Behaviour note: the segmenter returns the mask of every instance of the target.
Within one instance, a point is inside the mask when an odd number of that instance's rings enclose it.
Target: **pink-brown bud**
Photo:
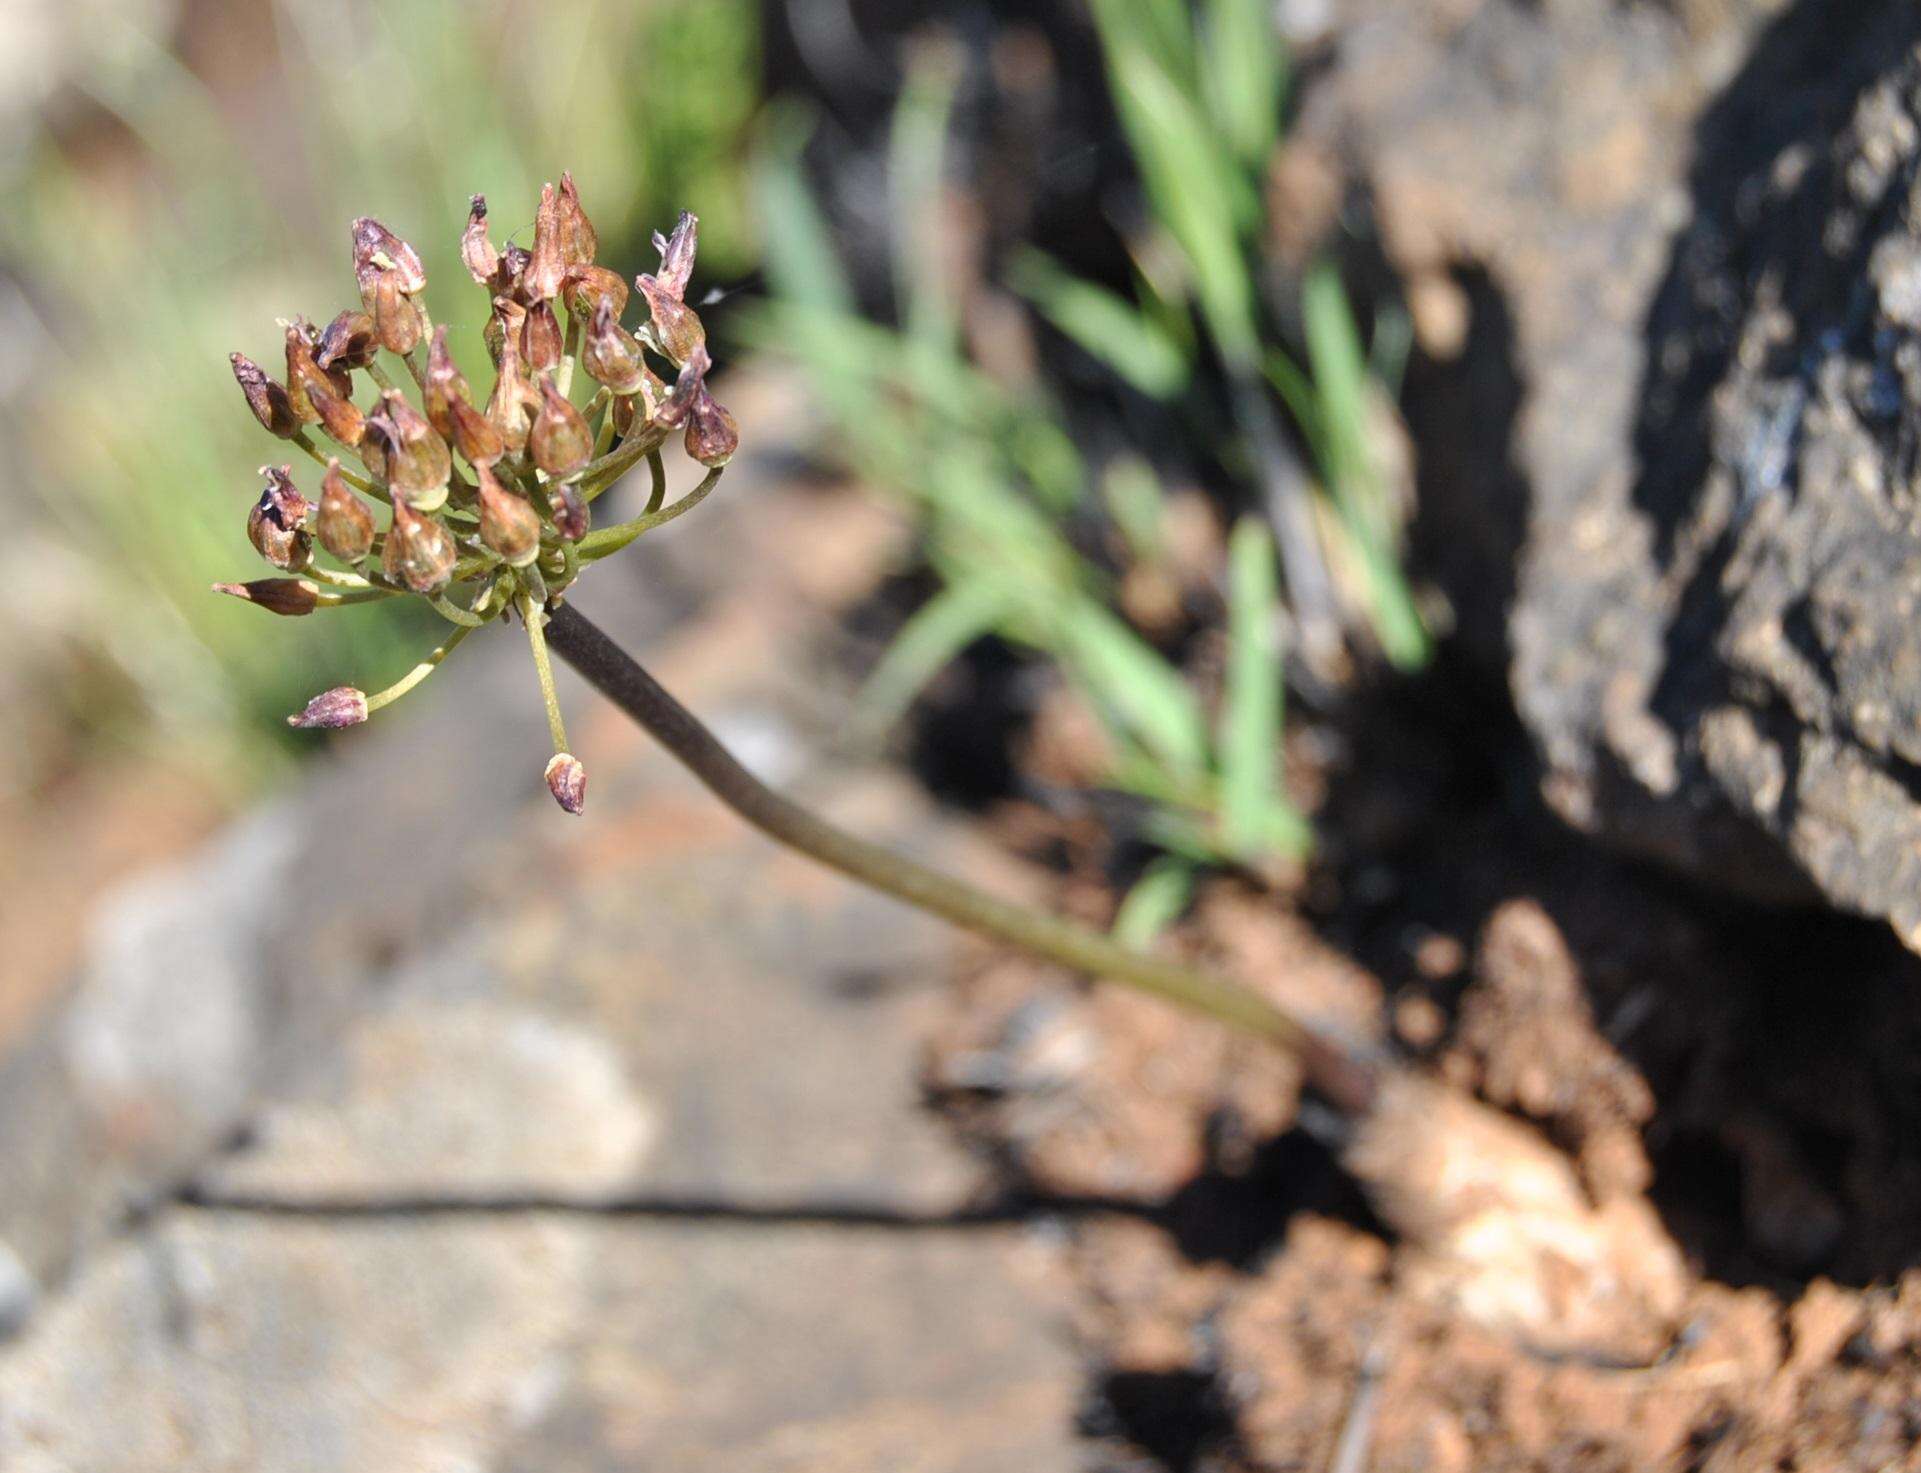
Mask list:
[[[706,349],[702,346],[694,350],[678,375],[674,385],[659,402],[654,418],[656,423],[666,428],[678,428],[690,419],[695,401],[705,389],[705,375],[712,364]]]
[[[581,205],[579,195],[570,172],[562,171],[556,214],[557,233],[562,260],[569,267],[585,266],[593,262],[597,249],[597,234]]]
[[[541,200],[536,214],[534,241],[523,284],[526,293],[536,302],[548,301],[558,293],[568,264],[562,249],[559,201],[552,183],[542,185]]]
[[[411,296],[425,289],[426,277],[420,258],[411,246],[377,221],[366,216],[352,221],[352,236],[354,271],[364,307],[371,314],[374,310],[373,295],[379,275],[390,269],[398,273],[397,286],[403,294]]]
[[[586,535],[590,524],[589,508],[578,487],[570,483],[555,482],[548,485],[549,503],[556,530],[560,536],[571,542],[577,542]]]
[[[384,438],[385,477],[396,502],[405,501],[415,511],[432,511],[444,503],[452,467],[449,449],[427,420],[397,389],[384,394],[380,411],[368,419],[368,428]]]
[[[508,347],[519,357],[526,310],[524,305],[506,294],[493,298],[493,310],[483,329],[483,337],[491,359],[497,368],[501,366]]]
[[[542,299],[527,308],[520,336],[521,355],[530,372],[538,374],[554,368],[559,362],[564,350],[563,335],[551,302]]]
[[[716,468],[727,464],[739,447],[739,435],[736,423],[730,412],[714,398],[704,385],[696,392],[683,441],[687,454],[697,462],[709,468]]]
[[[254,604],[273,614],[289,617],[305,616],[318,608],[318,587],[305,579],[274,578],[232,583],[217,583],[212,585],[213,591],[229,595]]]
[[[328,553],[344,562],[354,563],[365,557],[371,549],[376,529],[372,512],[351,490],[341,475],[338,460],[331,457],[321,483],[321,493],[316,529],[320,543]]]
[[[563,302],[575,316],[591,320],[601,299],[611,300],[616,321],[623,312],[631,294],[624,277],[608,268],[589,264],[570,268],[564,281],[561,294]]]
[[[646,370],[639,342],[620,326],[612,299],[603,296],[598,301],[583,347],[580,363],[587,374],[617,395],[633,395],[644,385]]]
[[[437,434],[451,440],[453,433],[451,405],[455,399],[470,400],[470,391],[452,358],[447,345],[448,327],[443,323],[434,329],[424,379],[424,401],[427,417]]]
[[[469,464],[477,467],[497,461],[507,450],[499,430],[487,417],[464,398],[452,400],[449,411],[452,424],[451,444]]]
[[[677,365],[684,365],[705,342],[704,326],[696,313],[655,277],[643,274],[636,278],[638,287],[648,303],[652,320],[651,336],[659,350]]]
[[[545,770],[545,779],[551,793],[558,805],[567,813],[578,816],[583,810],[586,785],[585,769],[578,759],[567,753],[557,753],[549,761]]]
[[[297,571],[311,562],[311,538],[304,524],[310,505],[292,482],[290,466],[270,467],[260,468],[268,483],[259,500],[249,513],[247,530],[250,541],[265,560],[284,571]]]
[[[483,545],[512,567],[525,567],[538,557],[540,549],[541,520],[537,511],[523,498],[505,489],[485,462],[476,466],[480,503],[478,532]]]
[[[369,715],[367,696],[358,689],[343,686],[326,691],[311,699],[301,712],[287,718],[288,724],[296,729],[340,729],[364,723]]]
[[[462,235],[460,251],[463,264],[477,285],[494,287],[501,263],[500,254],[492,244],[488,234],[486,201],[483,195],[476,194],[471,197],[468,221]]]
[[[316,363],[323,369],[346,371],[365,367],[375,360],[378,346],[373,319],[365,311],[346,309],[337,315],[320,334],[314,354]]]
[[[397,498],[393,504],[393,517],[383,550],[382,567],[387,577],[418,593],[429,594],[436,592],[449,582],[457,557],[457,548],[451,536],[439,522],[416,512],[403,500]]]
[[[364,435],[365,415],[351,399],[336,392],[329,377],[324,375],[306,381],[305,388],[309,402],[327,433],[341,444],[350,448],[357,447]]]
[[[397,270],[390,269],[379,274],[375,283],[373,318],[379,343],[393,353],[404,355],[412,351],[421,338],[421,323],[418,309],[403,288],[403,278]]]
[[[294,409],[287,390],[245,355],[235,352],[230,355],[230,363],[250,409],[263,428],[279,438],[290,438],[298,432],[301,422]]]
[[[314,357],[314,342],[310,327],[301,319],[295,319],[285,327],[285,347],[287,374],[287,391],[293,412],[304,423],[313,423],[321,418],[319,411],[308,398],[308,386],[316,384],[344,399],[350,398],[352,391],[351,377],[343,370],[326,370],[321,368]]]
[[[697,248],[698,219],[693,213],[684,211],[679,215],[674,231],[664,239],[657,231],[652,239],[663,260],[657,279],[663,291],[677,301],[683,300],[690,280]]]
[[[507,452],[516,453],[526,445],[532,415],[539,405],[540,397],[527,378],[515,341],[510,337],[503,344],[498,373],[486,410],[486,417],[499,435]]]
[[[550,477],[561,478],[571,474],[587,463],[593,448],[592,432],[583,416],[557,389],[550,378],[544,377],[540,380],[541,405],[529,434],[529,448],[536,465]]]

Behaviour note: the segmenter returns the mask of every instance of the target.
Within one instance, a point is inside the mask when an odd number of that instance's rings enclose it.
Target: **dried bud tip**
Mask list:
[[[368,700],[363,691],[350,687],[338,687],[315,696],[300,713],[287,718],[289,726],[299,729],[339,729],[364,723],[369,716]]]
[[[475,282],[483,286],[493,285],[500,266],[500,255],[489,239],[487,227],[487,205],[483,195],[476,194],[471,197],[469,217],[462,236],[460,250],[463,264]]]
[[[229,355],[235,377],[241,388],[251,411],[263,428],[280,438],[290,438],[299,430],[300,422],[285,388],[266,374],[259,366],[242,354],[236,352]]]
[[[554,799],[563,810],[572,815],[579,815],[583,811],[586,783],[585,768],[576,757],[564,752],[555,754],[546,766],[545,779]]]
[[[675,301],[682,300],[690,280],[696,254],[698,219],[692,212],[682,211],[671,236],[664,238],[656,231],[653,240],[662,257],[658,280]]]
[[[351,226],[355,275],[364,297],[370,293],[374,281],[382,271],[390,269],[398,273],[398,285],[403,294],[412,295],[424,290],[426,278],[421,259],[411,246],[376,220],[366,217],[354,219]]]
[[[262,579],[248,582],[212,584],[212,591],[235,597],[281,616],[296,617],[310,614],[318,605],[318,590],[316,585],[304,579]]]

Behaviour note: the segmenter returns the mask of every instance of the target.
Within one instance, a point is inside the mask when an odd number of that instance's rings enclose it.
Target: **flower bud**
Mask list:
[[[540,550],[541,519],[535,508],[523,498],[506,490],[485,462],[476,466],[480,504],[478,532],[483,545],[512,567],[524,567],[536,560]]]
[[[553,184],[542,185],[541,200],[536,214],[534,242],[523,285],[527,294],[536,302],[547,302],[559,291],[568,261],[563,257],[560,221],[560,206]]]
[[[656,423],[667,428],[677,428],[690,419],[695,401],[705,389],[704,378],[712,363],[703,345],[696,349],[682,368],[673,387],[659,402],[654,418]]]
[[[688,420],[684,441],[687,455],[710,469],[725,465],[738,449],[739,435],[735,420],[729,411],[715,400],[703,384],[697,393]]]
[[[526,310],[520,341],[521,355],[530,372],[537,374],[556,367],[563,353],[563,335],[551,302],[543,300],[536,302]]]
[[[556,214],[557,233],[562,260],[569,267],[585,266],[593,262],[597,249],[597,234],[581,205],[579,195],[570,172],[562,171]]]
[[[359,445],[364,435],[365,415],[351,399],[336,392],[330,380],[324,375],[308,381],[305,386],[309,403],[319,416],[322,426],[330,436],[343,445],[352,448]]]
[[[367,696],[358,689],[343,686],[326,691],[311,699],[300,713],[287,718],[288,724],[296,729],[340,729],[364,723],[369,717]]]
[[[436,592],[449,582],[457,557],[457,549],[451,536],[439,522],[412,509],[405,500],[397,498],[393,504],[393,517],[383,550],[382,568],[387,577],[418,593],[429,594]]]
[[[403,288],[403,279],[399,271],[391,269],[380,273],[376,279],[373,318],[380,344],[396,354],[404,355],[412,351],[421,338],[421,324],[418,310]]]
[[[578,816],[583,810],[586,784],[585,769],[578,759],[567,753],[557,753],[549,761],[545,770],[545,779],[554,799],[565,812]]]
[[[642,273],[637,279],[637,285],[649,304],[652,320],[652,336],[660,351],[677,365],[684,365],[705,342],[704,326],[696,313],[689,308],[658,279]]]
[[[259,500],[249,513],[247,529],[250,541],[265,560],[284,571],[296,571],[311,562],[311,539],[304,522],[310,506],[291,480],[290,466],[261,468],[268,483]]]
[[[321,544],[329,554],[344,562],[355,563],[367,556],[372,546],[376,528],[372,512],[349,488],[340,473],[338,459],[330,458],[322,483],[316,531]]]
[[[471,277],[479,285],[493,287],[501,264],[500,255],[491,243],[487,227],[487,205],[483,195],[476,194],[471,197],[468,221],[462,235],[460,250],[462,260]]]
[[[307,390],[309,385],[317,384],[344,399],[352,397],[351,377],[342,369],[326,370],[321,368],[314,357],[314,344],[309,325],[297,318],[285,324],[285,343],[288,397],[295,415],[304,423],[313,423],[321,418],[319,411],[310,401]]]
[[[374,311],[373,295],[380,275],[390,269],[398,272],[397,287],[402,294],[411,296],[425,289],[426,277],[420,258],[412,247],[377,221],[365,216],[352,221],[352,236],[354,271],[364,307],[371,315]]]
[[[288,391],[243,354],[230,353],[230,363],[250,409],[263,428],[279,438],[290,438],[299,430],[301,422],[290,400]]]
[[[468,386],[453,360],[447,346],[448,327],[443,323],[435,328],[431,342],[424,379],[424,401],[427,417],[437,434],[451,440],[453,431],[451,404],[455,399],[470,400],[471,396]]]
[[[550,507],[556,530],[566,541],[579,542],[589,531],[590,517],[588,505],[575,484],[555,481],[547,486]]]
[[[525,306],[507,295],[499,295],[493,299],[493,310],[483,330],[483,335],[490,357],[497,368],[501,366],[506,350],[510,342],[516,357],[520,355],[520,345],[526,310]]]
[[[690,281],[696,253],[698,224],[697,215],[684,211],[679,215],[675,229],[669,237],[663,239],[657,231],[652,239],[663,260],[657,278],[662,289],[676,301],[684,300],[686,289]]]
[[[450,416],[452,424],[451,444],[469,464],[478,467],[497,461],[507,450],[499,431],[489,419],[465,398],[451,401]]]
[[[217,583],[212,585],[213,591],[236,597],[280,616],[295,617],[311,614],[318,605],[318,587],[306,579],[274,578],[237,583]]]
[[[591,456],[593,445],[592,433],[583,416],[555,387],[550,377],[543,377],[540,382],[541,404],[529,434],[529,447],[535,464],[552,478],[563,478],[585,465]]]
[[[345,371],[364,367],[374,361],[378,346],[373,319],[364,311],[348,309],[338,314],[321,333],[314,354],[316,363],[323,369]]]
[[[561,294],[563,302],[575,316],[591,320],[600,299],[611,299],[616,321],[623,312],[631,294],[623,276],[605,267],[589,264],[570,267],[563,284]]]
[[[396,502],[404,500],[415,511],[432,511],[444,503],[452,468],[449,447],[435,432],[428,420],[396,389],[383,395],[381,410],[367,422],[385,437],[385,477]]]
[[[581,362],[584,371],[596,381],[607,386],[616,395],[633,395],[644,385],[646,370],[639,342],[620,326],[612,299],[604,296],[599,298],[583,348]]]
[[[486,410],[486,418],[495,429],[508,453],[516,453],[527,444],[531,416],[540,403],[539,395],[528,380],[521,362],[517,346],[511,338],[504,343],[497,377]]]

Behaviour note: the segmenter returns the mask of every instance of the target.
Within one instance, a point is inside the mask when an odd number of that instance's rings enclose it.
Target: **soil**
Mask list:
[[[1111,1470],[1921,1469],[1921,1254],[1921,998],[1913,959],[1883,927],[1806,912],[1765,911],[1689,892],[1671,878],[1604,856],[1534,805],[1519,774],[1525,738],[1495,712],[1460,712],[1460,681],[1447,673],[1329,729],[1296,733],[1296,786],[1321,792],[1324,829],[1347,842],[1278,892],[1218,879],[1166,944],[1217,963],[1352,1039],[1387,1043],[1452,1089],[1535,1127],[1562,1153],[1595,1206],[1652,1204],[1689,1265],[1681,1306],[1653,1334],[1624,1320],[1576,1345],[1548,1347],[1480,1324],[1434,1291],[1417,1244],[1395,1239],[1341,1164],[1342,1122],[1300,1090],[1289,1062],[1114,989],[1088,987],[1013,958],[985,958],[965,982],[928,1058],[928,1094],[961,1134],[998,1164],[1010,1192],[1062,1210],[1090,1375],[1083,1422]],[[1111,911],[1113,854],[1101,831],[1012,798],[989,813],[1007,841],[1059,864],[1060,903],[1094,920]],[[1017,754],[1043,789],[1067,722]]]

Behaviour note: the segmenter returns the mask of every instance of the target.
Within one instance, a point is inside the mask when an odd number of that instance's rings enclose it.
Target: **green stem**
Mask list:
[[[528,634],[555,752],[564,753],[569,751],[567,739],[556,692],[543,624],[546,617],[530,596],[523,594],[519,600],[519,608]]]
[[[390,503],[389,494],[384,488],[357,474],[350,471],[343,465],[338,468],[340,476],[348,485],[384,503]],[[330,458],[311,439],[303,429],[296,432],[291,441],[324,468],[329,465]]]
[[[577,544],[579,562],[583,564],[594,562],[620,551],[641,535],[677,518],[706,498],[720,479],[723,467],[715,467],[690,491],[672,505],[626,522],[592,531]]]
[[[568,603],[553,609],[549,631],[553,648],[604,695],[651,734],[726,806],[766,834],[861,883],[972,931],[1006,942],[1076,971],[1106,977],[1267,1040],[1298,1058],[1309,1081],[1337,1107],[1358,1116],[1371,1108],[1379,1083],[1375,1067],[1341,1048],[1248,988],[1220,976],[1128,949],[1108,936],[1003,900],[846,832],[769,789],[737,762],[705,727],[611,639]]]
[[[369,714],[396,701],[416,687],[433,672],[472,630],[466,627],[456,627],[441,644],[397,682],[367,698],[367,707]]]
[[[651,489],[649,499],[644,509],[644,513],[650,515],[659,512],[664,504],[667,488],[667,479],[663,461],[657,450],[649,452],[648,461],[651,478]]]

